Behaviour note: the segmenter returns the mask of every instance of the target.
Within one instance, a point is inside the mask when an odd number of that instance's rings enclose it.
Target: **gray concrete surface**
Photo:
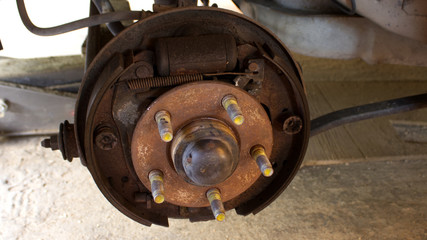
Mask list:
[[[226,221],[221,223],[215,222],[190,223],[186,220],[170,220],[170,228],[156,226],[146,227],[134,222],[123,215],[110,205],[97,188],[86,168],[80,165],[78,159],[71,163],[61,160],[60,153],[44,149],[39,146],[40,138],[23,138],[9,140],[0,144],[0,239],[427,239],[427,158],[421,159],[368,162],[333,164],[322,166],[306,166],[302,168],[288,189],[273,204],[257,215],[244,217],[228,211]]]

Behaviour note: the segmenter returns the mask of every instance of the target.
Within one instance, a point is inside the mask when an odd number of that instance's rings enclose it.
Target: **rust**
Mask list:
[[[265,61],[262,59],[248,59],[246,65],[247,65],[245,71],[246,72],[252,74],[238,76],[234,79],[235,85],[245,90],[250,94],[253,96],[258,97],[262,89],[262,84],[264,80],[265,76]]]
[[[186,83],[198,81],[202,81],[203,79],[203,74],[188,74],[184,75],[179,75],[163,77],[154,77],[128,80],[127,83],[128,87],[132,90],[144,89],[148,89],[154,87],[163,87],[179,85]]]
[[[290,116],[285,120],[283,125],[283,129],[285,133],[291,135],[299,133],[302,129],[303,125],[303,122],[301,118],[297,116]]]
[[[134,132],[131,149],[133,163],[138,176],[143,184],[148,187],[150,183],[146,176],[153,169],[159,169],[164,173],[165,201],[181,206],[190,207],[208,207],[209,203],[205,196],[209,187],[196,186],[187,182],[175,171],[170,154],[170,145],[163,142],[158,136],[157,124],[153,121],[156,112],[165,109],[169,111],[174,120],[174,132],[196,119],[205,118],[214,118],[226,123],[232,127],[240,142],[240,160],[234,173],[225,181],[215,186],[221,191],[224,202],[234,198],[242,193],[252,185],[261,175],[256,163],[250,156],[250,150],[252,146],[259,144],[264,146],[268,155],[272,152],[273,138],[272,128],[267,114],[260,104],[246,92],[229,84],[218,82],[207,81],[188,84],[178,87],[164,94],[152,104],[139,120]],[[245,124],[235,126],[221,105],[221,101],[226,94],[231,94],[237,98],[242,111],[245,116]]]
[[[60,150],[61,153],[64,160],[67,160],[71,162],[74,158],[79,157],[76,140],[74,132],[74,124],[70,124],[67,120],[65,122],[60,124],[59,129],[59,133],[47,139],[45,139],[41,142],[41,146],[46,148],[50,148],[53,150]]]
[[[191,185],[176,173],[170,154],[171,143],[162,142],[158,135],[158,129],[154,120],[154,113],[159,110],[171,110],[174,132],[201,117],[215,118],[231,127],[239,143],[240,155],[239,164],[231,177],[222,183],[214,186],[221,192],[225,210],[235,209],[240,214],[256,213],[273,201],[290,182],[300,165],[307,145],[309,124],[306,101],[301,86],[301,77],[294,62],[286,49],[274,35],[248,18],[226,10],[207,8],[182,8],[156,15],[134,24],[109,41],[102,41],[100,46],[95,48],[90,44],[93,54],[88,59],[88,66],[80,92],[76,108],[76,134],[81,158],[87,159],[87,166],[100,190],[113,205],[129,217],[143,224],[168,225],[167,218],[188,218],[192,221],[208,220],[213,218],[206,195],[207,188]],[[127,80],[159,76],[155,62],[155,45],[158,39],[209,35],[232,35],[240,47],[238,64],[234,69],[219,73],[197,72],[203,75],[203,80],[175,87],[180,84],[129,91]],[[261,60],[265,63],[262,86],[253,99],[244,88],[234,87],[233,76],[246,76],[251,78],[247,83],[241,82],[246,87],[261,71],[251,72],[249,65],[251,60]],[[250,158],[250,148],[257,144],[264,145],[275,172],[269,179],[262,176],[254,160]],[[157,168],[164,173],[165,201],[161,205],[153,203],[148,182],[148,172]],[[242,126],[233,125],[219,101],[227,94],[233,94],[241,106],[245,120]],[[110,125],[118,138],[118,145],[107,152],[96,146],[96,129],[101,125]],[[300,134],[291,135],[285,134],[282,128],[284,119],[279,118],[285,108],[302,118],[304,124]],[[254,48],[254,44],[264,47],[269,58],[260,55],[260,47]],[[197,190],[191,195],[187,194],[190,189],[181,189],[189,185]],[[285,60],[276,66],[272,60],[278,58]],[[131,143],[132,138],[142,142],[135,142]],[[197,101],[192,96],[198,96]],[[159,160],[154,162],[149,159]]]
[[[249,64],[248,69],[252,72],[258,71],[259,67],[257,63],[255,62],[253,62]]]
[[[237,49],[234,37],[228,34],[217,34],[213,35],[193,36],[167,38],[162,38],[157,40],[156,47],[156,63],[158,72],[160,76],[200,73],[213,73],[218,72],[231,71],[235,68],[237,61]]]
[[[95,139],[96,146],[103,150],[110,150],[117,146],[118,140],[116,136],[109,127],[102,127],[101,129],[97,131],[97,135]]]

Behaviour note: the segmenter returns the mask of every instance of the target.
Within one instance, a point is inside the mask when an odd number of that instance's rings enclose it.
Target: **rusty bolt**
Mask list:
[[[301,118],[297,116],[289,116],[284,122],[283,126],[283,130],[286,134],[293,135],[299,133],[302,129],[303,123]]]
[[[53,150],[58,150],[59,148],[58,135],[54,135],[49,138],[45,139],[41,142],[41,146],[45,148],[51,148]]]
[[[47,148],[52,148],[51,145],[52,145],[51,143],[51,139],[44,139],[43,141],[42,139],[41,145],[42,147]]]
[[[68,160],[70,162],[76,157],[80,156],[79,155],[77,148],[74,132],[74,125],[69,123],[66,119],[63,124],[62,122],[59,127],[59,133],[50,137],[50,138],[45,139],[41,142],[41,146],[45,148],[50,148],[53,150],[60,150],[61,153],[64,160]]]
[[[118,140],[116,136],[112,131],[110,128],[102,128],[96,136],[95,140],[97,147],[98,147],[103,150],[110,150],[114,148],[117,144]]]
[[[173,133],[171,121],[171,117],[169,113],[167,111],[163,110],[158,112],[155,115],[155,120],[157,124],[160,136],[163,142],[170,142],[173,138]]]
[[[222,105],[233,122],[237,125],[242,125],[244,121],[244,117],[241,110],[239,106],[236,98],[232,95],[226,95],[222,100]]]
[[[259,65],[255,62],[251,62],[253,63],[250,63],[248,67],[249,71],[254,72],[258,71]]]
[[[159,170],[151,170],[149,174],[149,179],[151,184],[151,188],[152,196],[154,200],[155,203],[159,204],[163,203],[165,199],[164,195],[163,176],[162,172]]]
[[[255,145],[257,146],[252,147],[251,151],[251,155],[252,157],[256,162],[260,170],[265,177],[269,177],[273,175],[274,171],[270,162],[266,154],[265,149],[264,147],[260,145]]]
[[[216,220],[219,221],[223,221],[225,218],[225,210],[223,204],[221,200],[221,196],[219,190],[215,188],[212,188],[211,190],[210,188],[206,194],[207,197],[211,206],[211,209]]]

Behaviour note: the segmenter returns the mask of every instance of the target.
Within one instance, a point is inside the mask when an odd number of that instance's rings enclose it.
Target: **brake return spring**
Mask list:
[[[224,73],[220,73],[202,74],[191,74],[177,75],[162,77],[158,77],[140,78],[127,80],[127,84],[130,89],[133,90],[146,89],[156,87],[163,87],[174,86],[192,82],[200,81],[204,80],[204,77],[213,77],[227,75],[255,75],[251,72],[241,73],[229,72]]]
[[[177,85],[198,81],[202,81],[203,79],[203,74],[187,74],[185,75],[180,75],[161,77],[157,77],[141,78],[128,80],[127,83],[128,87],[132,90],[145,89],[155,87],[164,87]]]

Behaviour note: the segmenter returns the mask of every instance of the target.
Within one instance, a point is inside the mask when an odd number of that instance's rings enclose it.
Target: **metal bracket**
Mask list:
[[[264,73],[265,63],[264,59],[252,59],[248,61],[247,67],[248,68],[244,71],[248,73],[254,73],[250,75],[241,75],[236,77],[233,81],[235,82],[235,86],[242,88],[250,94],[254,96],[258,96],[262,88],[262,84],[264,80]]]

